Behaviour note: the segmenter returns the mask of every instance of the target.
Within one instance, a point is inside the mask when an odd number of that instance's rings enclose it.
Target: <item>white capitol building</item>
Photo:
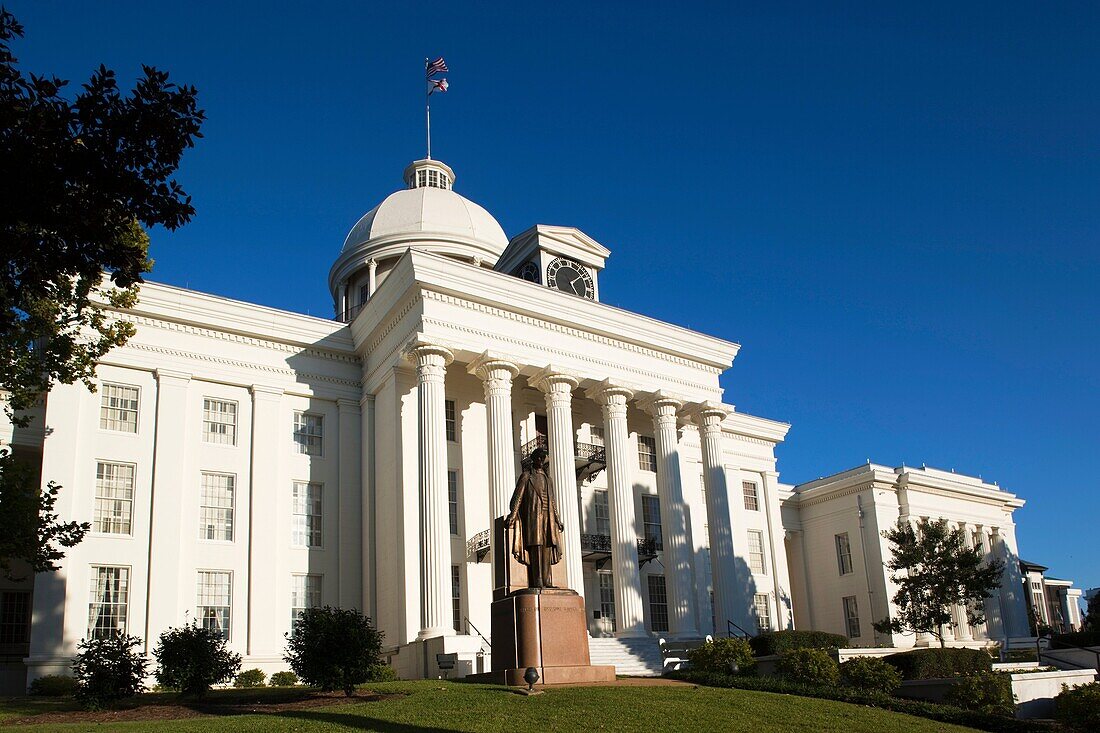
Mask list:
[[[153,645],[162,630],[194,619],[222,630],[246,668],[283,669],[284,636],[301,608],[322,605],[362,608],[384,633],[391,661],[404,677],[435,675],[435,653],[457,652],[460,673],[488,669],[492,561],[489,528],[504,513],[524,458],[537,445],[548,448],[565,534],[555,581],[583,594],[594,662],[617,662],[622,673],[652,662],[658,640],[796,627],[846,634],[859,646],[925,646],[930,638],[877,634],[870,623],[887,616],[893,589],[881,565],[888,547],[880,532],[900,519],[947,518],[985,551],[1009,561],[1004,588],[987,602],[988,624],[969,627],[961,610],[953,644],[980,644],[1029,635],[1012,512],[1024,501],[992,484],[950,472],[869,464],[796,487],[781,483],[774,453],[789,425],[740,412],[724,400],[718,376],[733,365],[739,345],[600,303],[599,278],[610,251],[574,227],[536,225],[510,239],[489,212],[452,190],[455,173],[440,161],[418,160],[404,170],[405,185],[356,222],[329,271],[336,319],[322,319],[153,283],[143,285],[139,305],[124,314],[138,329],[128,344],[102,359],[95,394],[80,385],[54,387],[28,430],[6,428],[0,439],[42,468],[42,480],[61,483],[60,516],[93,523],[93,531],[66,555],[61,571],[3,585],[2,669],[7,686],[66,670],[80,638],[123,630]]]

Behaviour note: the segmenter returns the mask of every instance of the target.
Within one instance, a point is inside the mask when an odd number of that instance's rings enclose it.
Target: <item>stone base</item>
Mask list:
[[[615,667],[611,665],[590,666],[573,666],[539,667],[540,678],[535,686],[599,682],[610,682],[616,680]],[[526,687],[527,683],[524,679],[525,669],[517,668],[470,675],[465,678],[466,681],[483,683]]]

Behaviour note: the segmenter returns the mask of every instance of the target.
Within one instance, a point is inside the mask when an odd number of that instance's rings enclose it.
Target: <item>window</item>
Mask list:
[[[24,644],[29,641],[30,609],[31,595],[29,591],[3,591],[0,595],[0,645],[13,645]]]
[[[458,478],[457,471],[448,471],[448,493],[449,519],[450,535],[459,536],[458,511]]]
[[[203,413],[203,440],[210,443],[226,445],[236,445],[237,417],[237,402],[208,398],[204,398]]]
[[[648,575],[647,579],[649,595],[650,623],[652,632],[668,632],[668,615],[665,577],[661,575]]]
[[[650,495],[642,495],[642,506],[644,539],[655,541],[657,549],[662,549],[662,530],[659,497]]]
[[[596,490],[594,493],[595,534],[610,536],[610,520],[608,498],[607,490]]]
[[[96,494],[93,523],[93,531],[100,533],[127,535],[131,534],[135,468],[132,464],[97,462]]]
[[[294,415],[294,439],[299,453],[315,456],[321,456],[323,447],[323,416],[296,411]]]
[[[638,447],[639,467],[641,470],[655,472],[657,468],[656,459],[655,441],[653,437],[638,435]]]
[[[88,631],[88,639],[106,639],[118,634],[125,634],[127,621],[129,568],[117,566],[91,566],[91,574]]]
[[[200,521],[199,538],[205,540],[232,541],[234,529],[234,510],[235,476],[227,474],[204,473],[201,477]]]
[[[746,510],[753,511],[759,511],[759,503],[757,490],[757,486],[754,482],[744,481],[742,485],[743,487],[744,506]]]
[[[757,619],[758,629],[762,632],[769,631],[771,626],[769,596],[766,594],[754,594],[754,607]]]
[[[100,429],[133,433],[137,433],[137,415],[139,399],[139,388],[131,386],[104,383],[101,387]]]
[[[749,550],[749,564],[752,572],[758,574],[766,574],[763,534],[761,530],[748,530]]]
[[[844,612],[846,630],[848,638],[857,638],[861,635],[856,596],[847,596],[842,599]]]
[[[227,571],[198,571],[198,589],[196,607],[196,617],[203,628],[215,630],[227,641],[230,637],[231,605],[231,573]]]
[[[590,426],[590,440],[592,445],[603,447],[605,446],[605,441],[604,430],[602,427]]]
[[[360,306],[364,304],[368,301],[369,297],[369,283],[360,286],[359,291],[359,304]]]
[[[456,415],[456,408],[455,401],[451,400],[445,400],[445,414],[446,440],[450,442],[457,442]]]
[[[850,541],[847,533],[835,534],[835,544],[840,575],[845,575],[854,571],[853,570]]]
[[[301,613],[308,608],[319,608],[321,604],[321,575],[292,575],[291,594],[291,628],[292,630]]]
[[[462,633],[461,590],[461,569],[459,565],[452,565],[451,571],[452,601],[453,622],[454,628],[457,633]]]
[[[299,547],[320,547],[322,543],[322,488],[321,484],[302,482],[294,482],[292,493],[292,537],[293,545]]]
[[[615,631],[615,609],[614,586],[613,576],[610,571],[598,571],[600,602],[600,608],[601,618],[610,621],[612,631]]]

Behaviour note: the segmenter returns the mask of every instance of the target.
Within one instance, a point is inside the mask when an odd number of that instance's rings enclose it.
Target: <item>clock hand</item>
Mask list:
[[[573,290],[576,295],[581,295],[581,291],[578,290],[576,286],[577,281],[583,279],[583,274],[574,279],[570,281],[570,286]]]

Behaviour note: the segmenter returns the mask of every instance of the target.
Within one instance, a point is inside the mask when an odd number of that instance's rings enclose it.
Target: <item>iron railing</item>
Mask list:
[[[469,539],[466,544],[466,552],[467,556],[476,555],[479,561],[489,549],[490,545],[490,530],[486,529],[479,532]]]
[[[727,619],[726,621],[727,627],[727,637],[732,638],[735,636],[748,639],[755,635],[747,631],[731,620]],[[739,634],[734,631],[735,629],[740,632]]]
[[[466,627],[466,632],[468,636],[471,629],[477,634],[485,644],[491,651],[491,643],[467,617],[463,617],[463,620]]]
[[[610,553],[612,549],[611,536],[603,534],[581,534],[581,544],[582,550],[590,552],[603,552]],[[661,541],[654,538],[637,538],[637,548],[639,556],[652,556],[663,549]]]

